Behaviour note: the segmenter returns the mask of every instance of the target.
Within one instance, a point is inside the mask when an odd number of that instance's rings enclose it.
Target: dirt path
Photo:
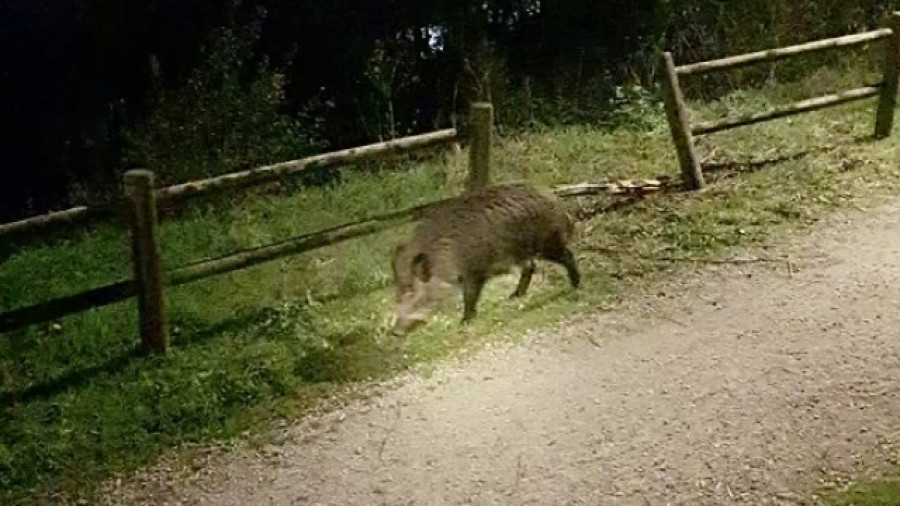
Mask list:
[[[900,258],[900,206],[834,221],[811,237],[777,251],[792,258],[792,275],[783,262],[715,266],[662,288],[662,292],[640,296],[613,312],[587,316],[556,331],[530,337],[526,345],[490,350],[467,362],[452,362],[428,379],[411,377],[383,395],[287,430],[285,443],[256,454],[216,455],[198,472],[180,479],[159,470],[116,488],[109,500],[116,503],[185,504],[255,505],[458,504],[811,504],[814,491],[863,471],[874,472],[897,461],[900,432]]]

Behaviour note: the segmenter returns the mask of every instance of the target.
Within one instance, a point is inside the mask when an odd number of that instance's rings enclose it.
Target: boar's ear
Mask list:
[[[423,282],[428,282],[431,278],[432,274],[431,269],[431,263],[428,257],[425,253],[419,253],[412,259],[412,271],[414,276]]]

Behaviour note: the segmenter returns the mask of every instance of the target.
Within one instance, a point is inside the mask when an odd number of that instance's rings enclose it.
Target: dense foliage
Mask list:
[[[611,110],[631,94],[652,94],[658,50],[672,49],[683,62],[855,31],[882,24],[895,0],[653,0],[592,2],[585,0],[332,0],[234,0],[228,4],[206,0],[148,0],[142,3],[107,0],[11,0],[0,3],[0,99],[4,113],[0,125],[0,147],[5,165],[0,175],[0,218],[6,219],[77,201],[94,200],[110,193],[123,169],[131,165],[149,166],[170,180],[197,177],[289,157],[328,146],[336,148],[449,125],[470,100],[487,97],[496,104],[501,125],[516,128],[540,122],[609,122]],[[795,76],[804,70],[802,63],[740,74],[742,79],[760,80]],[[704,82],[707,92],[735,84],[729,80]]]

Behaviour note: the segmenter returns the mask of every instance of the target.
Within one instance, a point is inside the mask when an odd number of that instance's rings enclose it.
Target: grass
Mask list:
[[[828,496],[826,498],[827,503],[833,506],[894,506],[900,504],[900,481],[893,479],[888,479],[880,481],[873,481],[855,484],[846,491]]]
[[[505,299],[515,280],[507,279],[488,284],[476,323],[464,329],[457,325],[459,314],[446,313],[409,337],[405,350],[394,345],[384,330],[392,305],[388,251],[408,233],[408,227],[168,290],[173,346],[166,359],[138,357],[133,352],[137,332],[133,301],[74,315],[54,324],[13,331],[0,340],[0,375],[4,400],[0,422],[0,503],[42,503],[53,497],[90,499],[101,479],[146,465],[169,448],[264,433],[276,417],[296,417],[316,401],[354,383],[387,378],[411,366],[425,364],[498,339],[514,338],[529,329],[560,321],[576,313],[606,307],[631,286],[650,283],[673,270],[672,265],[652,259],[664,255],[700,261],[728,253],[728,249],[764,243],[814,223],[825,211],[844,206],[863,205],[897,192],[896,136],[877,142],[867,140],[875,118],[871,101],[719,134],[699,146],[714,167],[709,173],[713,188],[697,194],[665,193],[601,213],[608,200],[595,198],[569,202],[582,217],[577,248],[585,279],[582,290],[571,292],[560,269],[544,264],[528,297],[516,302]],[[466,155],[448,161],[439,159],[378,172],[346,171],[342,185],[275,196],[257,195],[235,206],[200,206],[162,227],[162,249],[169,268],[459,192]],[[662,109],[654,106],[641,111],[641,126],[602,132],[585,125],[553,128],[499,141],[493,154],[496,180],[528,179],[540,184],[677,175],[677,167]],[[122,231],[110,224],[75,238],[18,251],[0,266],[0,309],[19,307],[129,276],[128,249]],[[743,92],[695,108],[700,119],[739,109],[754,109],[829,85],[847,89],[844,76],[825,70],[808,81],[773,92]]]

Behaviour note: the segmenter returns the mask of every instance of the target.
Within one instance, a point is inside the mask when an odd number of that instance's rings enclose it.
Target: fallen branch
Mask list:
[[[554,187],[553,192],[562,197],[567,197],[583,195],[612,194],[612,195],[627,194],[642,194],[655,192],[667,187],[667,178],[662,177],[658,179],[632,180],[623,180],[607,183],[583,183],[568,185],[562,185]]]

